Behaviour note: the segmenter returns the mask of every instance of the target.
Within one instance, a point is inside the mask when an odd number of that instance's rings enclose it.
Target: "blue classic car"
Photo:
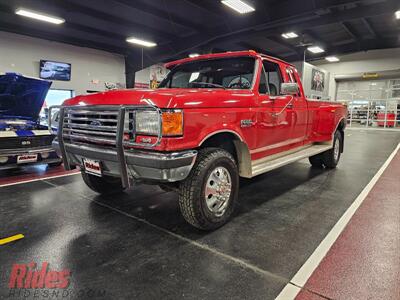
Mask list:
[[[25,77],[19,74],[13,73],[7,73],[4,75],[0,75],[0,170],[14,168],[30,164],[42,164],[57,165],[61,164],[61,159],[51,147],[54,136],[49,132],[48,127],[39,123],[39,114],[48,90],[51,86],[51,82],[34,78]]]

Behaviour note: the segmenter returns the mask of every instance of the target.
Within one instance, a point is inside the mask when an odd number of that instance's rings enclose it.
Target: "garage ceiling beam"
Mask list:
[[[331,55],[340,55],[357,52],[361,50],[365,51],[377,49],[383,49],[400,47],[400,42],[396,36],[391,38],[382,38],[362,40],[358,43],[356,43],[353,41],[349,43],[327,49],[327,51],[323,53],[319,54],[312,54],[307,55],[307,61],[311,61],[323,59],[325,57]],[[288,57],[288,61],[293,61],[297,60],[295,56]]]
[[[301,47],[297,47],[283,40],[281,36],[277,37],[278,36],[267,36],[267,39],[272,41],[282,46],[286,49],[287,49],[289,53],[297,55],[299,60],[302,60],[303,58],[303,51]],[[287,52],[285,52],[285,55],[282,53],[277,54],[284,57],[288,57]]]
[[[371,24],[368,19],[364,18],[361,19],[364,25],[367,29],[373,38],[376,38],[377,37],[377,33],[376,32],[373,28]]]
[[[177,43],[173,46],[178,50],[173,53],[165,54],[165,49],[159,48],[159,59],[162,60],[174,58],[187,51],[194,48],[203,46],[217,41],[238,42],[261,36],[275,35],[277,31],[280,32],[283,27],[292,28],[296,28],[297,33],[309,29],[330,24],[335,24],[365,17],[387,14],[393,15],[393,6],[391,3],[381,2],[366,6],[362,6],[329,14],[322,17],[315,15],[299,17],[294,16],[279,20],[265,22],[257,25],[244,28],[230,32],[221,33],[206,39],[202,36],[195,35]]]
[[[244,50],[253,50],[257,52],[262,53],[279,58],[284,58],[279,56],[281,55],[272,52],[267,49],[263,49],[253,45],[254,44],[248,43],[250,42],[246,42],[242,41],[244,42],[240,42],[236,44]]]
[[[57,8],[61,9],[67,12],[78,12],[84,15],[89,18],[94,18],[104,22],[105,21],[112,23],[119,24],[123,25],[128,28],[132,28],[132,33],[139,32],[145,36],[151,37],[155,35],[166,40],[176,39],[177,37],[169,32],[165,31],[160,28],[160,30],[157,30],[151,27],[135,22],[131,20],[123,19],[117,16],[107,12],[102,11],[95,7],[90,8],[82,4],[80,4],[72,0],[67,1],[63,0],[52,0],[52,5]],[[38,10],[42,10],[46,11],[46,1],[40,0],[36,0],[29,6],[35,6],[32,8],[38,7]]]
[[[144,12],[148,14],[152,15],[165,21],[174,23],[174,24],[188,28],[198,31],[201,29],[199,24],[190,21],[179,16],[171,11],[165,12],[162,8],[168,9],[168,3],[164,2],[166,4],[161,8],[157,8],[148,4],[143,1],[137,2],[139,1],[125,0],[113,0],[125,5]]]
[[[218,0],[208,1],[210,0],[200,0],[202,1],[196,0],[181,0],[193,6],[194,8],[202,10],[205,12],[213,14],[216,17],[221,18],[222,15],[226,15],[229,10],[230,9],[224,8],[226,7],[220,4],[222,3]]]
[[[63,41],[71,39],[79,39],[85,42],[86,47],[90,47],[100,49],[96,46],[90,46],[93,45],[102,45],[100,50],[109,49],[114,49],[112,52],[116,52],[115,49],[120,49],[116,53],[123,53],[127,52],[125,40],[122,36],[114,35],[108,32],[72,23],[66,23],[61,27],[48,26],[48,25],[40,22],[35,25],[37,26],[32,26],[32,21],[28,19],[16,16],[10,13],[4,12],[0,5],[0,25],[4,28],[10,28],[10,30],[5,30],[18,33],[23,31],[25,35],[27,35],[40,38],[42,33],[49,37],[53,36],[55,41],[60,41],[60,35]]]
[[[318,35],[311,29],[307,29],[302,32],[307,35],[311,40],[311,43],[314,45],[323,47],[325,50],[330,48],[331,46],[332,45]]]
[[[358,35],[356,33],[354,28],[349,23],[345,22],[341,22],[341,25],[342,27],[346,32],[353,40],[358,41],[359,39]]]
[[[0,23],[0,31],[4,31],[11,32],[19,34],[24,29],[25,34],[29,36],[56,42],[64,43],[81,47],[86,47],[105,51],[113,53],[124,54],[127,52],[126,48],[115,46],[117,45],[111,46],[111,45],[99,42],[88,41],[87,39],[83,39],[74,37],[60,33],[55,36],[50,32],[34,29],[28,29],[24,26],[12,23],[7,23],[2,20]]]

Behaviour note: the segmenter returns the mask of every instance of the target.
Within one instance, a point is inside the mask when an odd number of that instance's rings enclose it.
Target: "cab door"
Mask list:
[[[290,149],[293,123],[294,116],[293,109],[291,105],[292,96],[280,95],[280,87],[283,79],[281,66],[276,62],[266,59],[262,61],[262,68],[260,76],[260,82],[258,91],[259,95],[259,111],[257,121],[257,148],[251,151],[252,159],[259,159],[265,156],[281,152]]]
[[[294,145],[295,146],[301,146],[307,137],[308,116],[308,112],[307,101],[303,94],[301,87],[300,79],[297,70],[293,67],[290,66],[286,68],[287,78],[289,82],[297,83],[299,86],[299,91],[297,95],[293,95],[292,111],[292,129],[290,134],[290,138]]]

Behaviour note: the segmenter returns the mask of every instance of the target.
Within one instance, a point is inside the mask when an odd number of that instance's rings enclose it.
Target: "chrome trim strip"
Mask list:
[[[250,150],[250,154],[253,154],[269,150],[284,146],[295,143],[304,141],[304,137],[300,138],[293,139],[287,140],[277,143],[263,147]]]
[[[235,136],[239,138],[239,140],[243,142],[243,140],[241,136],[235,131],[226,129],[221,129],[223,130],[218,130],[213,132],[209,134],[205,137],[202,140],[199,144],[200,147],[208,138],[209,138],[217,134],[222,133],[231,133],[235,135]]]
[[[296,148],[297,151],[295,151],[289,154],[278,157],[274,159],[267,159],[270,157],[266,157],[252,162],[252,172],[251,177],[253,177],[270,171],[305,158],[321,153],[330,149],[332,149],[332,143],[323,143],[321,144],[314,144],[308,147],[304,147]]]
[[[68,161],[68,157],[65,149],[64,142],[63,132],[64,122],[64,116],[65,108],[62,106],[60,106],[59,117],[59,121],[57,133],[59,146],[60,148],[61,155],[63,162],[65,170],[70,170],[72,169]],[[49,112],[50,120],[49,125],[51,129],[51,114],[49,110]]]
[[[130,186],[130,182],[129,180],[127,167],[125,154],[124,151],[124,144],[123,144],[125,120],[125,108],[121,108],[119,111],[118,118],[117,132],[116,139],[116,147],[117,155],[119,163],[119,167],[121,178],[123,188],[129,188]]]
[[[64,132],[63,136],[68,138],[69,139],[74,139],[78,140],[91,142],[98,143],[102,143],[110,145],[115,145],[116,143],[116,142],[115,138],[111,139],[100,138],[85,136],[87,135],[73,135],[65,133]]]
[[[84,134],[96,136],[100,135],[103,136],[107,136],[114,137],[115,139],[116,133],[112,132],[100,132],[97,134],[96,135],[96,131],[92,131],[79,129],[65,128],[64,127],[64,131],[76,132],[76,133],[80,134]]]
[[[0,156],[6,156],[24,154],[31,154],[47,152],[54,152],[54,150],[52,147],[48,146],[44,147],[42,147],[23,149],[1,149],[0,152]]]
[[[68,126],[63,128],[70,128],[85,129],[89,129],[93,131],[103,131],[116,132],[117,128],[117,126],[96,126],[84,124],[67,123],[64,125]],[[68,118],[65,118],[65,120],[68,120]]]

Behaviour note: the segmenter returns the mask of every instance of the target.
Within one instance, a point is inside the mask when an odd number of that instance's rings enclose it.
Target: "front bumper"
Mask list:
[[[86,158],[100,161],[102,165],[103,174],[111,176],[121,177],[124,180],[123,174],[127,174],[129,178],[140,180],[152,180],[160,182],[173,182],[180,181],[186,178],[190,172],[197,156],[197,150],[191,150],[167,153],[139,150],[131,150],[125,149],[123,156],[125,163],[122,163],[117,151],[106,148],[82,145],[64,143],[64,148],[67,159],[70,166],[78,166],[83,168],[83,158]],[[61,153],[59,144],[56,139],[53,143],[53,147],[57,152]],[[130,185],[126,181],[125,185]]]
[[[49,146],[45,147],[38,147],[27,149],[4,149],[0,150],[0,157],[7,157],[7,162],[3,163],[0,163],[0,170],[12,169],[30,165],[46,164],[57,163],[61,162],[61,159],[54,150],[54,149]],[[38,158],[36,162],[21,163],[17,163],[17,157],[21,155],[25,155],[28,154],[37,154]],[[44,153],[48,153],[46,157],[42,156]]]

